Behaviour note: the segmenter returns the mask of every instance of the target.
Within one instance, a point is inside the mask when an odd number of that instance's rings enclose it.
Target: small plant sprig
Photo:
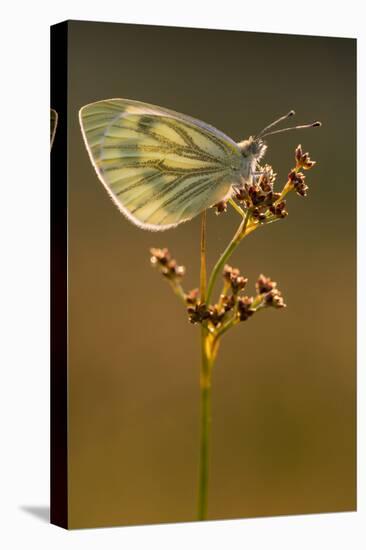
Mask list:
[[[248,279],[240,273],[239,269],[228,265],[228,260],[243,239],[258,228],[286,218],[288,214],[285,197],[292,191],[302,197],[306,197],[308,189],[304,172],[310,170],[315,164],[307,152],[303,152],[300,144],[295,151],[295,165],[290,171],[286,182],[280,192],[275,191],[274,186],[277,175],[268,164],[262,166],[258,165],[256,175],[250,183],[246,183],[239,189],[235,189],[232,197],[215,205],[214,210],[220,215],[226,212],[229,204],[241,217],[241,222],[232,239],[215,264],[206,283],[206,211],[202,216],[200,257],[201,265],[200,287],[189,291],[183,289],[182,284],[185,268],[177,264],[167,249],[151,248],[151,262],[160,272],[185,306],[189,322],[201,327],[201,367],[200,374],[201,396],[201,424],[200,465],[198,499],[198,519],[202,520],[207,518],[208,490],[209,441],[211,385],[212,368],[216,359],[222,337],[230,329],[247,320],[260,310],[271,308],[284,309],[286,305],[276,282],[263,274],[259,275],[255,284],[255,293],[251,295],[246,294]],[[216,301],[212,304],[212,295],[220,274],[222,279],[222,289]]]

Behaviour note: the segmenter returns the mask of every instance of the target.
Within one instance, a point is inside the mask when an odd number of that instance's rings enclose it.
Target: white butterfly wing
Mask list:
[[[58,121],[58,114],[54,109],[50,109],[50,146],[52,150],[52,147],[56,132]]]
[[[145,229],[164,230],[190,219],[227,196],[233,183],[239,182],[242,156],[236,143],[217,129],[191,117],[152,105],[130,100],[112,99],[89,104],[81,109],[79,115],[83,135],[90,158],[101,181],[120,210],[135,224]]]

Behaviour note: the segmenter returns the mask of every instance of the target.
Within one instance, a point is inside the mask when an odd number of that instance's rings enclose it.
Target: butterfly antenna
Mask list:
[[[322,125],[320,121],[316,121],[310,124],[302,125],[295,126],[273,131],[274,132],[262,133],[261,133],[260,137],[264,137],[289,131],[291,130],[304,129],[310,128],[319,127]]]
[[[287,113],[287,114],[282,116],[278,119],[273,122],[262,129],[256,137],[256,139],[258,139],[262,137],[265,132],[277,125],[284,120],[285,120],[295,115],[295,111],[293,110],[292,110]]]

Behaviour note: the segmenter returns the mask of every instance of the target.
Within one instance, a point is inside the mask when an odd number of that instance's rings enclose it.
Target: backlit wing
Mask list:
[[[52,149],[52,147],[56,131],[58,120],[58,116],[57,112],[53,109],[50,109],[50,145]]]
[[[135,224],[145,229],[164,230],[190,219],[221,200],[230,192],[231,185],[239,180],[241,157],[240,151],[234,141],[218,130],[196,119],[155,106],[131,100],[111,99],[86,105],[80,111],[79,117],[83,135],[90,158],[102,183],[119,209]]]

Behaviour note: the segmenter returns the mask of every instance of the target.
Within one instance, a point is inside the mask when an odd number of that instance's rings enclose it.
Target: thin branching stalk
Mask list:
[[[151,249],[151,261],[168,281],[174,292],[184,304],[191,324],[200,324],[201,361],[200,370],[200,432],[198,498],[198,520],[206,520],[208,512],[209,462],[210,450],[211,396],[212,373],[222,338],[226,332],[238,324],[246,321],[258,311],[271,307],[281,309],[286,307],[282,294],[277,287],[277,283],[263,274],[259,275],[255,285],[256,292],[254,296],[244,294],[247,282],[247,278],[240,274],[240,270],[227,264],[229,258],[243,239],[258,228],[287,217],[285,196],[292,190],[301,196],[306,196],[307,186],[305,182],[305,176],[300,170],[309,170],[315,164],[299,145],[295,152],[296,165],[288,175],[288,179],[280,193],[275,192],[273,186],[276,175],[268,164],[262,168],[259,179],[237,191],[235,198],[240,204],[245,205],[244,210],[232,198],[217,204],[217,213],[225,212],[228,202],[240,216],[241,221],[232,239],[213,267],[207,285],[206,248],[206,211],[202,213],[200,244],[200,280],[199,287],[186,292],[180,284],[186,270],[172,258],[168,249]],[[212,295],[219,275],[223,275],[223,286],[218,300],[211,303]]]
[[[201,361],[200,384],[201,399],[200,400],[200,448],[199,471],[198,506],[198,520],[201,521],[207,519],[208,498],[209,464],[209,446],[210,436],[211,414],[211,378],[212,364],[210,359],[209,342],[209,337],[202,327],[201,334]]]
[[[208,494],[209,449],[209,437],[211,417],[211,408],[210,404],[211,400],[211,367],[208,352],[208,341],[209,334],[206,326],[202,323],[201,330],[201,359],[200,382],[201,399],[200,402],[201,413],[200,430],[200,450],[199,473],[198,508],[198,520],[205,520],[207,516]],[[206,297],[206,211],[202,214],[201,229],[200,252],[200,294],[201,302],[205,303]]]
[[[201,224],[201,229],[200,252],[200,292],[201,302],[205,302],[206,298],[206,285],[207,281],[206,258],[206,210],[202,213]]]
[[[184,304],[185,305],[186,304],[186,300],[185,293],[182,287],[177,281],[173,280],[174,281],[169,281],[171,287],[176,295]]]
[[[230,257],[240,242],[245,236],[247,227],[251,217],[251,213],[249,209],[239,226],[237,231],[225,250],[222,254],[212,270],[208,285],[207,294],[207,300],[208,304],[210,301],[214,286],[217,278],[220,273]]]

